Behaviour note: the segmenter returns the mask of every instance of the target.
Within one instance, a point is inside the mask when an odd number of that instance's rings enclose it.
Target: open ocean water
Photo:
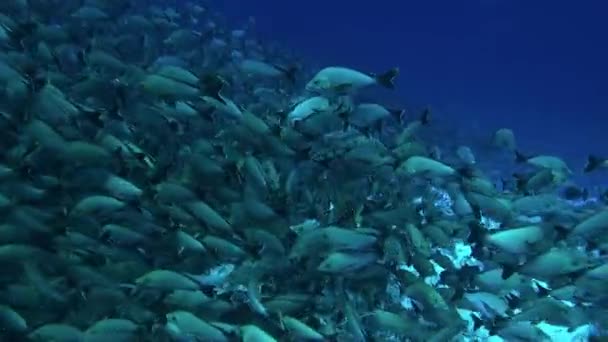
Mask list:
[[[339,64],[372,71],[398,65],[402,70],[396,94],[382,94],[396,104],[431,105],[436,111],[436,116],[449,128],[480,140],[489,139],[487,133],[501,127],[508,127],[514,130],[521,149],[528,153],[551,153],[565,157],[575,170],[581,171],[588,154],[608,155],[608,84],[608,43],[607,2],[598,0],[576,2],[561,0],[525,1],[521,0],[413,1],[331,1],[313,0],[300,2],[261,0],[257,1],[211,1],[223,13],[231,24],[237,27],[254,18],[256,31],[260,36],[296,51],[314,65]],[[608,185],[608,175],[578,176],[579,182]]]

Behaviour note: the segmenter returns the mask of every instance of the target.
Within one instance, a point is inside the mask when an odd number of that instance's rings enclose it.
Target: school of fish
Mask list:
[[[256,39],[248,29],[228,29],[210,6],[193,2],[175,8],[161,1],[103,0],[3,0],[0,9],[0,341],[102,342],[157,341],[201,342],[344,341],[584,341],[608,337],[608,194],[594,194],[571,182],[576,172],[607,172],[608,159],[592,155],[581,170],[572,169],[558,155],[521,153],[512,130],[504,128],[487,135],[492,151],[512,156],[518,172],[493,179],[480,165],[473,145],[440,150],[425,140],[434,125],[431,109],[399,109],[359,100],[358,94],[374,87],[390,92],[398,83],[399,68],[375,74],[335,65],[312,71],[293,54]]]

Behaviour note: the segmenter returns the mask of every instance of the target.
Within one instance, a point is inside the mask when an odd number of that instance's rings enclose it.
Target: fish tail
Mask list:
[[[287,79],[292,83],[290,84],[295,84],[296,82],[296,75],[299,69],[294,65],[295,66],[291,66],[285,71],[285,75]]]
[[[515,186],[518,191],[525,194],[527,192],[526,188],[528,180],[525,175],[517,173],[513,173],[513,177],[515,180]]]
[[[290,83],[290,84],[295,85],[296,81],[296,75],[299,69],[296,65],[292,65],[288,67],[283,67],[277,66],[275,65],[276,68],[282,72],[284,76]]]
[[[474,177],[476,173],[476,169],[472,166],[471,165],[467,165],[459,168],[457,170],[456,169],[457,175],[463,179],[470,179]]]
[[[534,287],[535,287],[535,291],[538,297],[545,297],[549,295],[551,291],[551,289],[544,286],[540,283],[536,281],[533,281]]]
[[[77,53],[77,58],[79,62],[83,66],[87,66],[87,68],[89,64],[88,61],[88,56],[94,47],[90,44],[87,44],[84,48],[79,50]]]
[[[18,23],[16,27],[11,30],[7,30],[13,46],[17,49],[22,51],[25,50],[24,41],[25,39],[35,33],[35,31],[41,26],[37,22],[33,21],[24,21],[26,22]],[[7,26],[3,25],[5,28]]]
[[[375,79],[377,83],[386,88],[392,89],[396,88],[394,82],[399,73],[399,68],[395,67],[381,74],[377,75],[375,75]]]
[[[427,108],[424,109],[421,114],[419,120],[422,125],[425,126],[429,124],[431,120],[431,109],[427,107]]]
[[[570,230],[568,227],[558,224],[557,224],[553,227],[555,231],[557,236],[557,240],[561,241],[562,240],[566,239],[570,234]]]
[[[405,113],[406,113],[405,109],[390,109],[389,112],[391,116],[392,117],[401,125],[403,125],[403,121]]]
[[[204,74],[200,79],[198,87],[204,95],[208,96],[217,100],[223,103],[225,102],[221,95],[221,91],[222,91],[227,82],[219,74],[215,74]]]
[[[581,196],[581,198],[585,201],[589,199],[589,190],[586,188],[585,187],[582,191]]]
[[[468,238],[468,242],[470,243],[483,244],[486,234],[485,229],[476,222],[471,222],[469,226],[470,226],[470,233]]]
[[[484,326],[485,323],[483,319],[476,315],[471,315],[471,317],[473,321],[473,331],[477,331],[479,329]]]
[[[505,280],[512,276],[515,272],[516,274],[517,269],[511,265],[501,263],[502,272],[501,276],[503,280]]]
[[[350,112],[346,111],[341,111],[343,112],[338,113],[338,117],[342,120],[342,128],[343,132],[347,132],[350,127]]]
[[[515,150],[515,161],[518,163],[525,163],[530,158],[519,151]]]
[[[607,160],[594,155],[590,155],[588,156],[583,172],[588,173],[593,171],[600,167],[600,165],[606,161]]]

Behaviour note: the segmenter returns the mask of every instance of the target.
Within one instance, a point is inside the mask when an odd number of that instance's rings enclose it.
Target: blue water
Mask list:
[[[350,66],[368,71],[379,71],[398,64],[402,71],[397,92],[385,95],[392,101],[410,104],[431,104],[441,119],[461,131],[467,131],[482,139],[495,129],[504,126],[515,130],[521,149],[531,153],[549,153],[564,156],[574,169],[581,169],[588,152],[608,156],[608,22],[605,18],[608,11],[608,2],[596,0],[586,1],[511,0],[339,1],[284,1],[268,0],[242,1],[214,0],[213,5],[224,12],[231,24],[237,26],[251,16],[255,18],[257,33],[266,40],[273,40],[301,54],[318,65],[337,64]],[[594,181],[608,183],[608,175],[594,175]]]

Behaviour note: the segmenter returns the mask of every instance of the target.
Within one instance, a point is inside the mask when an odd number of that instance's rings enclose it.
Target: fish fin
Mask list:
[[[102,128],[106,125],[103,119],[103,114],[104,114],[102,110],[93,109],[89,109],[85,108],[79,104],[75,103],[75,105],[80,111],[87,120],[96,127],[98,128]]]
[[[383,121],[379,121],[373,124],[373,125],[361,128],[359,130],[362,134],[368,138],[372,138],[374,137],[374,133],[379,133],[381,132],[383,127],[382,122]],[[343,127],[343,130],[346,131],[348,130],[348,127]]]
[[[515,183],[516,189],[518,191],[524,193],[526,192],[526,187],[528,179],[527,179],[525,175],[517,173],[514,173],[513,176],[513,178],[515,178],[516,185]]]
[[[287,122],[287,118],[289,113],[293,108],[289,108],[291,109],[283,110],[279,110],[274,113],[274,117],[275,115],[277,118],[277,123],[279,126],[283,126]],[[269,115],[273,113],[269,112],[267,114]]]
[[[132,209],[140,214],[145,214],[145,211],[142,205],[141,199],[139,198],[136,199],[126,200],[125,201],[127,208],[131,208]]]
[[[33,21],[24,21],[26,22],[19,23],[16,27],[11,30],[7,30],[9,37],[11,40],[13,45],[17,48],[23,49],[25,48],[23,42],[25,38],[33,34],[40,26],[37,22]]]
[[[462,299],[465,293],[466,292],[464,287],[462,286],[457,286],[454,292],[454,293],[450,299],[450,301],[457,301]]]
[[[593,155],[588,155],[587,160],[583,170],[586,174],[593,171],[600,167],[602,163],[606,162],[606,159]]]
[[[478,265],[464,265],[457,273],[458,278],[465,284],[469,284],[474,281],[475,277],[481,272],[481,267]]]
[[[570,234],[570,230],[566,227],[562,225],[556,224],[555,226],[554,224],[554,229],[556,232],[557,236],[557,240],[563,240]]]
[[[483,217],[481,209],[479,205],[475,204],[471,204],[471,206],[473,213],[474,218],[478,221],[474,223],[479,225],[479,220],[480,222],[482,218]],[[484,229],[481,227],[479,227],[479,229]]]
[[[342,111],[337,114],[338,116],[342,121],[342,128],[343,132],[349,131],[348,130],[350,126],[350,122],[349,117],[350,113],[347,111]]]
[[[159,183],[167,179],[171,169],[174,165],[173,164],[174,158],[171,158],[172,160],[163,163],[155,166],[151,173],[147,175],[146,181],[150,183]],[[144,156],[145,159],[145,153]]]
[[[116,111],[118,113],[120,109],[125,107],[127,102],[127,87],[126,85],[119,82],[117,82],[114,87],[115,95],[114,102],[113,104]],[[118,115],[118,116],[122,118],[122,115]]]
[[[182,125],[177,119],[166,116],[168,115],[161,114],[161,116],[165,121],[167,125],[173,133],[180,134],[178,133],[183,133],[183,129]]]
[[[484,246],[483,241],[478,243],[477,243],[473,246],[473,250],[471,251],[471,255],[473,255],[473,257],[480,259],[484,257],[486,253],[484,251]]]
[[[344,94],[349,93],[353,86],[351,83],[342,83],[344,84],[339,84],[333,87],[332,90],[337,93],[340,94]]]
[[[412,307],[414,311],[417,315],[421,315],[423,313],[424,307],[422,304],[415,300],[411,300],[412,306]]]
[[[503,177],[500,177],[498,181],[494,184],[496,184],[496,188],[501,190],[503,192],[507,192],[508,186],[508,180]]]
[[[521,153],[520,151],[516,150],[514,151],[515,155],[515,161],[518,163],[524,163],[526,162],[531,158]]]
[[[399,68],[395,67],[383,73],[378,75],[374,75],[374,77],[377,83],[382,86],[389,89],[393,89],[396,87],[395,86],[394,82],[399,73]]]
[[[581,195],[582,200],[586,201],[587,200],[589,199],[589,190],[587,188],[583,188]]]
[[[424,109],[421,114],[419,120],[422,125],[425,126],[429,124],[431,120],[431,109],[428,107]]]
[[[567,276],[568,279],[572,282],[576,281],[576,280],[582,276],[587,272],[588,272],[590,267],[588,266],[584,268],[583,269],[568,273]]]
[[[405,116],[406,110],[404,109],[389,109],[390,116],[392,117],[401,125],[403,124],[404,114]]]
[[[469,179],[474,178],[476,169],[469,165],[456,169],[458,170],[456,170],[458,174],[459,175],[464,178]]]
[[[292,65],[288,67],[284,67],[277,65],[272,65],[276,68],[281,71],[286,79],[293,85],[296,83],[296,75],[299,70],[299,69],[296,65]]]
[[[318,137],[314,134],[309,132],[305,132],[303,128],[303,124],[302,123],[306,121],[304,120],[296,120],[298,121],[293,121],[292,125],[294,130],[306,138],[312,141],[312,140],[316,140]]]
[[[158,190],[156,186],[160,183],[156,183],[152,182],[148,179],[145,179],[145,187],[143,187],[142,192],[141,199],[144,200],[149,200],[155,202],[158,196]],[[170,221],[170,218],[169,219],[165,221]],[[161,216],[160,214],[157,215]]]
[[[201,77],[199,87],[206,95],[219,101],[222,103],[225,103],[225,99],[221,96],[221,92],[227,83],[219,74],[207,74]]]
[[[280,123],[275,124],[269,125],[270,131],[269,129],[270,135],[271,135],[278,138],[279,139],[281,139],[282,127]]]
[[[601,192],[599,196],[599,199],[605,203],[608,203],[608,190]]]
[[[11,132],[11,134],[14,133],[20,132],[21,126],[19,121],[22,121],[18,119],[23,115],[19,115],[20,113],[16,115],[14,114],[10,114],[6,112],[0,111],[0,119],[10,128]]]
[[[211,123],[215,123],[215,118],[213,114],[215,111],[216,110],[212,107],[211,107],[204,109],[200,109],[197,111],[200,118],[204,119],[206,121]]]
[[[506,300],[508,307],[512,310],[516,308],[519,304],[521,299],[517,292],[512,292],[505,295],[504,298]]]
[[[30,71],[25,74],[27,80],[28,88],[30,95],[36,94],[45,86],[49,83],[48,76],[45,72],[41,72],[41,69],[36,68]]]
[[[503,280],[505,280],[512,276],[517,270],[515,269],[517,268],[510,265],[504,264],[501,263],[502,272],[501,276]]]
[[[223,145],[219,143],[212,143],[213,153],[212,155],[226,156],[226,151],[224,145]]]
[[[82,49],[78,51],[77,56],[78,59],[81,64],[85,66],[88,66],[88,56],[91,52],[93,48],[92,43],[89,43]]]
[[[60,58],[59,57],[56,52],[57,51],[51,51],[51,56],[53,60],[53,62],[59,71],[62,72],[64,71],[64,68]]]
[[[490,336],[497,335],[499,330],[506,324],[508,324],[509,320],[507,317],[500,316],[496,316],[491,323],[491,325],[487,327]]]
[[[538,296],[541,297],[545,297],[549,295],[551,291],[551,289],[543,286],[538,282],[534,282],[534,284],[537,290],[535,291]]]
[[[330,169],[330,166],[331,160],[327,160],[323,159],[324,160],[319,160],[309,159],[319,166],[324,170],[326,170]]]
[[[80,64],[84,66],[86,66],[88,64],[86,59],[86,55],[84,51],[83,50],[79,50],[77,53],[77,58]]]
[[[473,331],[477,331],[479,329],[484,326],[484,321],[478,316],[474,314],[472,314],[471,317],[473,321]]]

